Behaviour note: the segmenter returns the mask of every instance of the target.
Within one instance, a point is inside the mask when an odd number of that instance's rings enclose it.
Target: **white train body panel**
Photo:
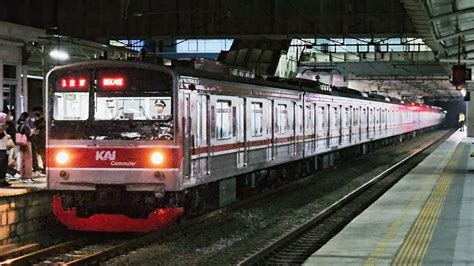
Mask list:
[[[74,190],[95,190],[98,185],[124,185],[127,191],[153,191],[164,192],[181,191],[208,183],[332,151],[437,125],[443,121],[445,115],[437,109],[417,105],[409,106],[371,100],[297,91],[283,88],[271,87],[271,82],[261,85],[227,81],[188,74],[162,67],[140,64],[113,62],[92,62],[58,68],[52,72],[78,68],[123,66],[154,71],[173,76],[173,115],[174,135],[172,140],[120,140],[60,139],[48,137],[49,166],[48,171],[48,187],[53,190],[63,191]],[[75,165],[59,166],[51,163],[55,154],[63,149],[71,150],[81,156]],[[164,150],[168,166],[150,167],[141,160],[148,160],[148,151]],[[119,162],[110,160],[108,168],[100,155],[108,152],[126,158]],[[61,171],[65,171],[68,176],[61,176]],[[53,122],[48,120],[50,131]],[[51,105],[46,110],[53,112]]]

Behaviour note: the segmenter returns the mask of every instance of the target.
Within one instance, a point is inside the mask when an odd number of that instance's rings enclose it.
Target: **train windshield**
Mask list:
[[[171,97],[96,97],[95,98],[96,107],[94,116],[95,120],[162,120],[166,121],[172,119],[171,110]]]
[[[70,139],[141,139],[148,140],[173,139],[174,132],[173,127],[173,89],[172,75],[152,70],[118,68],[120,69],[96,69],[79,73],[70,73],[64,74],[52,80],[55,87],[52,97],[53,102],[52,107],[53,120],[50,133],[51,138]]]

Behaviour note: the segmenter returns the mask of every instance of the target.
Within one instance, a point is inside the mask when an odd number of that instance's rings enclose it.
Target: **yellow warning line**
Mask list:
[[[417,218],[408,235],[400,248],[395,258],[392,262],[392,265],[420,265],[422,262],[431,239],[444,203],[454,176],[453,174],[448,172],[449,173],[443,173],[434,188],[423,208]],[[445,170],[449,171],[455,168],[462,154],[462,150],[459,145]]]
[[[410,212],[417,204],[421,200],[422,192],[428,185],[426,181],[422,183],[422,187],[418,191],[410,200],[408,204],[403,209],[400,216],[389,226],[383,239],[379,242],[375,248],[369,256],[369,257],[364,264],[364,266],[372,266],[377,264],[379,258],[383,255],[385,250],[393,240],[399,232],[400,228],[403,224],[405,220],[410,213]]]
[[[421,263],[426,251],[428,245],[430,241],[446,196],[453,177],[452,173],[447,175],[443,175],[438,182],[424,207],[420,213],[408,236],[401,247],[392,264],[396,265],[403,264],[417,265]]]
[[[453,178],[453,174],[443,174],[438,180],[428,199],[403,244],[400,248],[392,264],[395,265],[407,264],[411,265],[416,264],[420,264],[423,258],[431,238],[446,196]],[[422,183],[420,188],[403,209],[400,216],[389,226],[383,239],[376,246],[364,264],[364,266],[376,265],[378,261],[382,256],[387,247],[392,243],[406,219],[416,206],[421,199],[422,192],[428,185],[427,179]],[[446,169],[453,169],[462,153],[458,146]]]

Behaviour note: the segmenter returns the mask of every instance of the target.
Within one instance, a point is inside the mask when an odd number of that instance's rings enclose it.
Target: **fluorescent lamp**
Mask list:
[[[66,52],[61,50],[55,49],[53,50],[51,50],[49,54],[51,58],[61,61],[64,61],[69,59],[69,54]]]

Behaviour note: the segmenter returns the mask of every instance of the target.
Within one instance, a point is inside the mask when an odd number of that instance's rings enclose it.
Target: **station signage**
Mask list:
[[[100,87],[105,90],[119,90],[125,88],[126,82],[126,80],[124,76],[102,76],[99,81]]]

